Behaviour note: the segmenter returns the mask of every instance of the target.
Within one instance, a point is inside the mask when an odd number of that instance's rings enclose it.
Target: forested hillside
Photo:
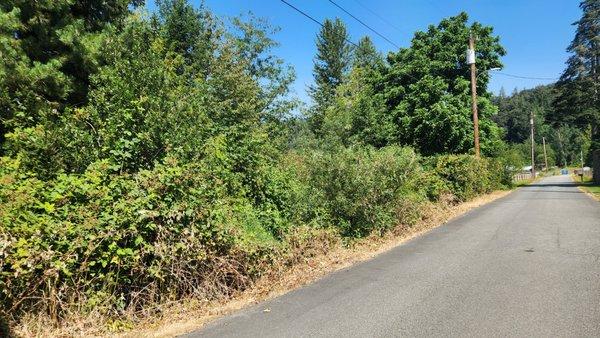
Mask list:
[[[535,137],[548,136],[556,163],[573,163],[577,131],[567,128],[553,130],[546,121],[554,89],[546,87],[494,99],[487,89],[489,68],[500,67],[505,52],[492,28],[470,20],[464,12],[415,33],[410,46],[383,56],[366,36],[354,47],[341,19],[326,20],[316,40],[318,52],[314,62],[314,86],[310,88],[313,103],[303,110],[289,89],[295,76],[292,67],[274,54],[277,30],[264,20],[248,15],[231,19],[218,17],[205,7],[196,8],[185,0],[160,0],[156,13],[148,13],[139,0],[22,1],[8,0],[0,3],[0,315],[12,326],[26,331],[26,319],[58,326],[83,316],[128,322],[132,313],[152,316],[157,305],[187,299],[227,299],[273,269],[283,269],[334,245],[347,245],[359,237],[410,227],[424,217],[423,206],[459,202],[512,184],[512,171],[519,162],[503,138],[505,126],[508,143],[525,143],[527,124],[521,112],[534,108],[541,125]],[[483,159],[474,157],[469,72],[464,49],[471,33],[477,36],[477,64],[481,139]]]
[[[531,165],[531,133],[530,120],[532,112],[534,116],[534,135],[536,159],[536,166],[542,168],[545,164],[543,144],[544,138],[546,143],[546,150],[549,166],[558,166],[563,167],[572,165],[579,166],[581,152],[588,156],[590,148],[590,129],[584,126],[565,124],[555,124],[552,119],[557,115],[556,103],[559,93],[556,85],[546,85],[520,91],[513,91],[509,97],[503,91],[492,99],[498,107],[498,114],[492,118],[498,125],[504,129],[504,138],[510,150],[523,165]]]

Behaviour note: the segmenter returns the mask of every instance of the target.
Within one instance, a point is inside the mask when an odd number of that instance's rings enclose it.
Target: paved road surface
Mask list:
[[[565,175],[545,178],[540,183],[524,187],[505,197],[473,211],[371,260],[334,273],[312,284],[270,301],[262,303],[214,322],[188,337],[341,337],[444,336],[547,337],[551,336],[600,337],[600,204],[579,191]]]

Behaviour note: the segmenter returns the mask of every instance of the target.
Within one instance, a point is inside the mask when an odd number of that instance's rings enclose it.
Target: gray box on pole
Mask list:
[[[471,65],[476,63],[475,54],[475,50],[473,49],[467,49],[467,64]]]

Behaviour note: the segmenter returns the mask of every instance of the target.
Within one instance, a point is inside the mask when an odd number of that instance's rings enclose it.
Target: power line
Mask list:
[[[314,22],[322,27],[324,27],[324,25],[319,21],[311,16],[305,12],[299,9],[285,0],[279,0],[284,3],[307,18]],[[358,45],[352,41],[346,38],[345,40],[356,47],[358,47]]]
[[[366,27],[399,49],[400,47],[370,27],[350,13],[333,1],[328,0],[333,4],[340,9]],[[535,80],[550,80],[554,81],[559,80],[558,78],[538,77],[532,77],[522,76],[511,74],[496,71],[492,71],[496,74],[502,75],[515,78]],[[299,13],[320,26],[324,27],[323,23],[291,4],[285,0],[279,0]],[[385,20],[377,14],[366,7],[359,2],[355,0],[358,4],[362,6],[381,19]],[[346,38],[345,40],[356,47],[358,47],[358,45],[352,41]],[[406,75],[416,81],[419,81],[415,77],[407,73],[403,75],[405,75]]]
[[[331,3],[350,16],[361,24],[365,27],[372,31],[372,32],[376,34],[395,47],[399,49],[400,49],[400,47],[389,39],[374,29],[352,14],[332,0],[329,0],[330,4]]]
[[[494,74],[498,74],[510,77],[522,79],[539,80],[550,80],[555,81],[559,80],[559,78],[555,78],[539,77],[532,77],[522,76],[504,73],[502,72],[493,71]]]
[[[405,31],[401,29],[380,15],[376,12],[372,10],[357,0],[353,0],[363,8],[368,11],[372,14],[380,19],[380,20],[398,31],[402,32]]]
[[[324,25],[319,21],[303,11],[294,6],[285,0],[279,0],[284,3],[290,7],[310,20],[316,23],[322,27],[324,27]],[[418,82],[419,80],[413,76],[407,73],[403,75],[405,75]],[[358,45],[348,39],[344,39],[348,42],[356,47],[358,47]]]
[[[325,27],[322,23],[305,12],[296,7],[285,0],[279,0],[288,6],[304,16],[315,23],[322,27]],[[349,43],[356,47],[358,47],[358,45],[352,41],[346,38],[345,40]],[[404,75],[406,75],[416,81],[419,81],[415,77],[407,73]],[[388,40],[391,43],[397,47],[400,48],[392,42]],[[352,14],[347,13],[350,15]]]

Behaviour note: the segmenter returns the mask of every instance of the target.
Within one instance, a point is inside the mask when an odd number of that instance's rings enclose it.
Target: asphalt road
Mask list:
[[[305,287],[215,321],[188,337],[348,337],[449,336],[600,337],[600,204],[579,191],[565,175],[547,178],[536,184],[521,188],[505,197],[479,208],[373,259],[334,273]]]

